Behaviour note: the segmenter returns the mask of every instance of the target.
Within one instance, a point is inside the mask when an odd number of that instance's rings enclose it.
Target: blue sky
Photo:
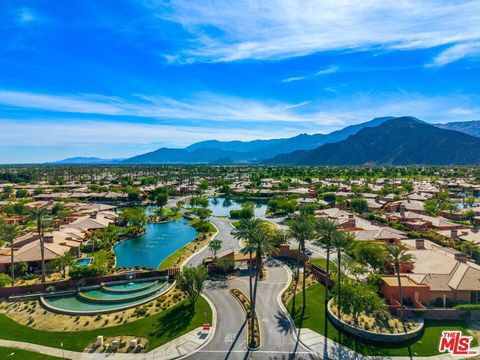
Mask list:
[[[38,1],[5,1],[0,10],[0,163],[43,162],[74,156],[127,157],[164,146],[177,147],[208,139],[241,140],[292,136],[301,133],[327,132],[379,116],[412,115],[429,122],[480,120],[480,5],[479,1],[342,1],[262,1],[106,1]]]

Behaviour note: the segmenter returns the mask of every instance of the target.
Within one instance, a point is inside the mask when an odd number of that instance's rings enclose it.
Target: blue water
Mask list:
[[[158,290],[153,293],[147,293],[144,298],[129,300],[125,300],[121,302],[113,303],[92,302],[74,295],[55,297],[44,299],[48,304],[56,308],[74,311],[95,311],[107,309],[112,309],[142,302],[148,299],[154,299],[165,285],[165,283],[159,282],[159,284],[154,287]],[[100,290],[91,290],[84,293],[92,297],[93,292],[101,293],[107,297],[102,296],[102,298],[111,298],[111,293],[104,293]],[[117,298],[122,297],[132,296],[132,294],[127,295],[118,293]],[[149,289],[152,290],[153,287]]]
[[[230,210],[237,210],[241,209],[242,202],[234,200],[222,198],[209,198],[209,209],[211,209],[214,216],[230,216]],[[266,204],[259,203],[255,203],[254,213],[257,217],[265,215],[267,208]]]
[[[147,286],[154,283],[151,281],[137,281],[135,282],[131,282],[119,284],[107,285],[109,284],[104,284],[104,290],[107,291],[110,289],[113,291],[116,291],[125,293],[129,292],[134,292]],[[148,287],[151,288],[153,287]]]
[[[86,266],[90,265],[91,261],[92,263],[92,258],[90,257],[87,258],[77,259],[77,265],[82,266]]]
[[[164,282],[160,282],[155,285],[135,292],[130,293],[114,292],[109,292],[104,290],[100,288],[86,291],[82,291],[82,294],[95,299],[110,299],[114,300],[131,297],[144,294],[146,295],[152,293],[157,290],[164,286]],[[139,286],[144,286],[148,283],[144,283]],[[108,287],[114,287],[113,285]]]
[[[182,219],[181,220],[158,224],[154,223],[147,224],[146,233],[142,235],[122,242],[116,245],[113,249],[117,260],[116,267],[125,267],[146,266],[155,270],[161,262],[177,250],[181,248],[191,241],[197,236],[197,232],[191,226],[187,225],[188,220]]]

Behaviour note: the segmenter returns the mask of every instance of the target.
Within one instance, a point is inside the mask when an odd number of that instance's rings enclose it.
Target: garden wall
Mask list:
[[[333,314],[331,310],[331,306],[333,299],[328,302],[327,310],[328,316],[330,320],[335,326],[343,331],[359,338],[371,341],[383,342],[390,343],[398,343],[413,339],[420,335],[424,326],[423,321],[418,328],[412,331],[406,333],[398,334],[389,334],[377,333],[370,331],[359,329],[340,320]]]
[[[79,286],[96,285],[107,282],[127,280],[127,275],[133,272],[124,272],[122,273],[102,276],[93,278],[89,278],[77,280],[66,280],[41,284],[36,284],[20,286],[6,287],[0,289],[0,298],[7,298],[13,295],[23,295],[35,293],[46,293],[48,288],[53,287],[58,291],[76,288]],[[153,277],[169,276],[171,277],[176,275],[175,268],[162,271],[145,271],[135,272],[135,279],[147,279]]]

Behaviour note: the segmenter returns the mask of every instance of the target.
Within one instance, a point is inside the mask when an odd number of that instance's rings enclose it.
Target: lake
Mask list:
[[[126,240],[116,245],[113,250],[117,258],[116,267],[126,267],[145,266],[151,268],[156,269],[160,263],[173,253],[187,244],[195,238],[198,234],[195,229],[188,225],[188,220],[182,218],[180,221],[172,221],[164,223],[149,223],[146,227],[146,231],[143,235]]]
[[[214,216],[230,216],[230,210],[237,210],[241,209],[241,206],[244,201],[233,200],[226,198],[209,198],[209,209],[211,209]],[[254,212],[256,217],[263,216],[265,215],[267,209],[267,205],[263,203],[255,202],[251,201],[255,204]]]

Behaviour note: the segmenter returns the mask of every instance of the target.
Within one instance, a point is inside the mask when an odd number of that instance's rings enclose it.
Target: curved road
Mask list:
[[[217,313],[217,321],[215,333],[211,341],[198,352],[187,357],[187,359],[288,359],[316,359],[315,355],[298,343],[293,333],[294,329],[290,321],[289,316],[279,304],[278,298],[289,279],[289,273],[286,267],[276,260],[266,261],[266,266],[268,274],[266,280],[259,282],[257,298],[257,315],[260,325],[262,340],[262,348],[258,351],[248,351],[246,347],[247,327],[245,320],[245,315],[239,303],[228,291],[233,288],[238,288],[247,295],[249,294],[248,271],[242,271],[239,277],[226,281],[208,281],[203,292],[215,306]],[[241,248],[239,242],[230,233],[232,228],[228,219],[212,217],[210,221],[216,226],[219,231],[216,238],[222,240],[222,251],[232,249],[238,252]],[[204,258],[212,255],[208,249],[204,249],[190,259],[187,265],[196,265],[201,263]]]

